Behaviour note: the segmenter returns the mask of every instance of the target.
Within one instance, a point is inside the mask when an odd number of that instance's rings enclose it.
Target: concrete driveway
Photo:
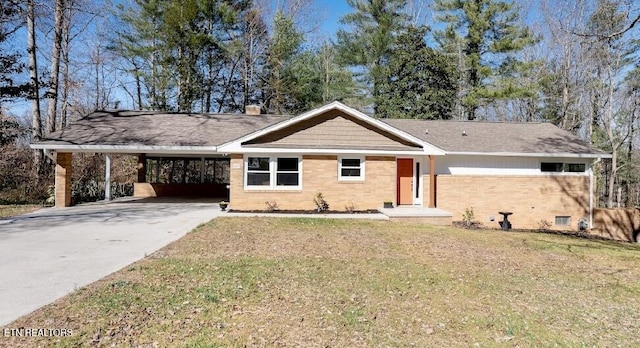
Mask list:
[[[106,203],[93,203],[62,209],[48,208],[14,218],[0,220],[0,325],[4,325],[83,286],[91,283],[136,261],[178,239],[200,224],[209,221],[220,213],[217,205],[210,200],[146,199],[141,200],[121,199]]]

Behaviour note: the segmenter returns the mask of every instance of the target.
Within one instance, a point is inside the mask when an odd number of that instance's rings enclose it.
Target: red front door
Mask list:
[[[413,197],[412,193],[413,183],[413,159],[397,159],[397,205],[413,205]]]

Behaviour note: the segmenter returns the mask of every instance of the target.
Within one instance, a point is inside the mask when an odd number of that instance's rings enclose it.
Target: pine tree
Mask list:
[[[453,0],[435,0],[435,9],[439,14],[438,19],[447,24],[446,30],[436,32],[436,39],[444,50],[454,57],[458,57],[458,69],[464,72],[460,83],[462,103],[468,119],[472,120],[476,118],[476,111],[481,104],[481,100],[489,100],[501,98],[509,98],[512,94],[522,92],[512,84],[506,84],[500,83],[499,71],[503,63],[511,64],[512,68],[517,66],[518,61],[515,56],[518,51],[525,47],[534,43],[536,39],[527,27],[521,26],[518,22],[519,15],[513,2],[497,0],[471,0],[467,1]],[[489,84],[495,85],[490,89]]]
[[[426,32],[426,28],[411,27],[397,38],[397,47],[388,62],[386,82],[380,87],[380,96],[377,115],[381,117],[396,118],[444,119],[451,118],[456,96],[456,74],[455,67],[445,55],[428,47],[424,39]]]
[[[19,53],[10,51],[5,45],[10,37],[21,27],[19,18],[21,11],[20,5],[18,1],[3,1],[0,5],[0,109],[3,101],[21,97],[26,97],[29,90],[29,84],[16,81],[17,76],[26,69],[25,64],[21,63]]]
[[[337,43],[340,59],[343,63],[359,71],[358,79],[368,90],[368,96],[372,97],[375,111],[380,100],[380,86],[385,83],[386,78],[385,73],[387,64],[395,46],[395,37],[402,29],[407,27],[408,18],[403,12],[406,5],[406,0],[348,0],[349,5],[355,9],[354,13],[347,14],[341,19],[341,23],[350,26],[351,32],[342,29],[337,32]]]
[[[294,85],[294,79],[289,68],[296,57],[300,52],[303,39],[303,35],[296,29],[292,18],[280,12],[277,12],[274,21],[274,32],[271,39],[267,61],[269,71],[266,88],[267,94],[266,102],[269,112],[280,114],[288,113],[292,109],[290,92]]]

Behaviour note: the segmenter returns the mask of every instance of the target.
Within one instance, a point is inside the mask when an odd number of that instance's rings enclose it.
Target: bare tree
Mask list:
[[[64,14],[66,5],[67,5],[65,0],[55,0],[54,21],[54,33],[51,58],[51,62],[50,79],[48,89],[46,96],[48,100],[48,110],[47,114],[48,122],[48,132],[54,132],[56,129],[57,107],[58,103],[58,89],[60,69],[60,59],[62,47]]]
[[[39,79],[37,61],[37,52],[35,26],[35,5],[34,0],[27,0],[27,43],[27,50],[29,57],[29,68],[31,88],[30,98],[32,102],[32,132],[34,139],[39,140],[42,136],[42,128],[40,107],[39,98]]]

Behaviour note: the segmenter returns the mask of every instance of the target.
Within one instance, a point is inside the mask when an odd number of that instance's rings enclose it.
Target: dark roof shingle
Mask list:
[[[68,145],[131,145],[154,146],[216,146],[222,144],[284,120],[289,117],[266,115],[222,114],[168,113],[149,111],[96,111],[58,131],[51,134],[35,144]]]
[[[46,146],[67,145],[175,146],[213,147],[218,146],[289,119],[291,116],[226,114],[173,113],[150,111],[96,111],[39,141],[33,144]],[[516,123],[398,119],[383,119],[382,121],[421,140],[448,152],[473,153],[556,154],[607,154],[602,151],[594,148],[574,135],[548,123]]]
[[[448,152],[503,153],[578,154],[607,154],[602,151],[594,148],[574,135],[548,123],[516,123],[472,121],[419,120],[405,119],[383,119],[386,123]]]

